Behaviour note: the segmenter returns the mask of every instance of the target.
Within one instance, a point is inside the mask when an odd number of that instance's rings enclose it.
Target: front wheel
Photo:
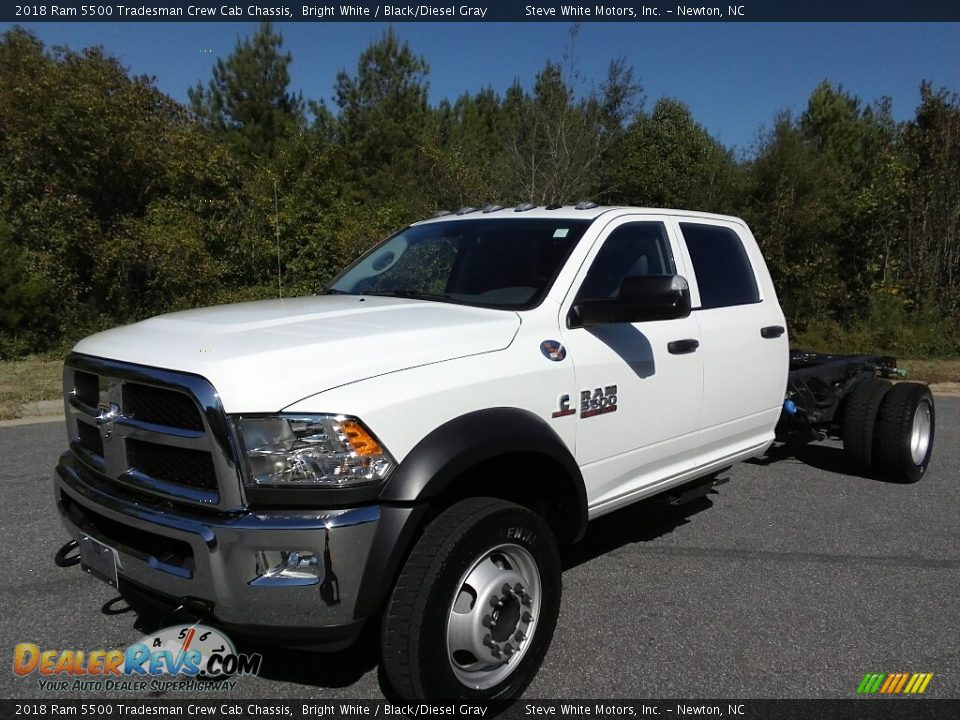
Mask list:
[[[551,530],[536,513],[512,503],[490,498],[472,498],[453,505],[431,523],[411,553],[394,588],[383,619],[382,634],[383,667],[396,692],[405,698],[456,698],[478,700],[515,697],[524,690],[536,674],[552,639],[559,609],[561,586],[559,553]]]

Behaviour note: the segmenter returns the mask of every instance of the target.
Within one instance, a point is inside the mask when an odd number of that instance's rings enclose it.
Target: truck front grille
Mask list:
[[[177,428],[199,431],[204,429],[203,422],[195,402],[188,396],[181,392],[154,387],[137,383],[126,382],[123,386],[122,395],[123,401],[121,406],[127,416],[143,422]]]
[[[128,438],[126,442],[126,452],[128,461],[132,469],[163,482],[214,491],[218,489],[215,469],[209,452],[174,447]]]
[[[78,433],[78,442],[80,447],[98,457],[103,458],[104,454],[104,449],[103,440],[97,428],[85,422],[81,421],[77,423]]]
[[[74,387],[77,398],[82,402],[88,405],[96,407],[100,401],[99,379],[97,375],[77,370],[74,374]]]
[[[233,433],[214,389],[206,380],[198,376],[72,354],[66,361],[64,375],[67,427],[73,453],[78,460],[118,489],[150,494],[170,501],[229,510],[242,507],[241,485],[236,465],[236,454]]]

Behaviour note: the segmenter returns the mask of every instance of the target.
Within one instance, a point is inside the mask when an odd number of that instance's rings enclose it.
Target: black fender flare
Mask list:
[[[515,452],[536,452],[549,457],[560,464],[574,487],[582,517],[575,536],[579,538],[587,524],[587,500],[583,478],[575,459],[557,433],[540,417],[526,410],[508,407],[479,410],[457,417],[438,427],[417,443],[391,475],[380,494],[380,501],[388,503],[418,503],[434,497],[442,492],[454,478],[481,462]]]
[[[567,478],[558,478],[558,483],[567,483],[564,491],[576,497],[576,519],[566,539],[573,542],[581,538],[586,529],[588,518],[586,490],[581,472],[572,454],[558,435],[543,419],[528,411],[518,408],[500,407],[476,411],[455,418],[439,426],[417,443],[389,477],[379,496],[381,515],[358,592],[355,617],[370,617],[380,611],[432,499],[438,496],[461,474],[480,463],[508,454],[522,452],[542,453],[561,466]]]

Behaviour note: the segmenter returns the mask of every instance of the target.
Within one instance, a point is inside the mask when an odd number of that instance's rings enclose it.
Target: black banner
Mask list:
[[[471,0],[455,3],[438,0],[427,4],[362,0],[336,4],[311,1],[305,4],[275,0],[264,0],[261,4],[232,3],[224,4],[177,0],[131,0],[127,3],[85,3],[74,0],[25,4],[4,4],[0,11],[0,22],[193,22],[200,21],[359,22],[763,22],[933,22],[960,21],[960,4],[954,0],[784,0],[734,0],[713,4],[662,2],[558,2],[554,0]]]
[[[352,700],[259,700],[225,701],[199,700],[125,700],[121,701],[73,700],[0,700],[0,718],[21,717],[87,716],[100,718],[153,717],[201,717],[217,719],[245,717],[287,718],[420,717],[429,718],[462,717],[518,719],[523,718],[676,718],[703,717],[739,720],[765,720],[769,718],[836,720],[937,720],[960,717],[960,699],[900,698],[896,699],[863,698],[846,700],[520,700],[509,703],[490,704],[453,701],[428,701],[399,702]]]

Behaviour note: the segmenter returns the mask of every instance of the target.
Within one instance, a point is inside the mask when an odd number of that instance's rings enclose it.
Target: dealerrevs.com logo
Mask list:
[[[33,643],[19,643],[14,650],[13,672],[22,677],[37,677],[40,691],[142,691],[199,690],[207,688],[232,689],[237,683],[234,676],[258,674],[262,660],[261,655],[238,653],[232,642],[222,631],[203,625],[179,625],[162,629],[123,649],[100,650],[44,649]],[[219,680],[215,685],[204,681]]]

